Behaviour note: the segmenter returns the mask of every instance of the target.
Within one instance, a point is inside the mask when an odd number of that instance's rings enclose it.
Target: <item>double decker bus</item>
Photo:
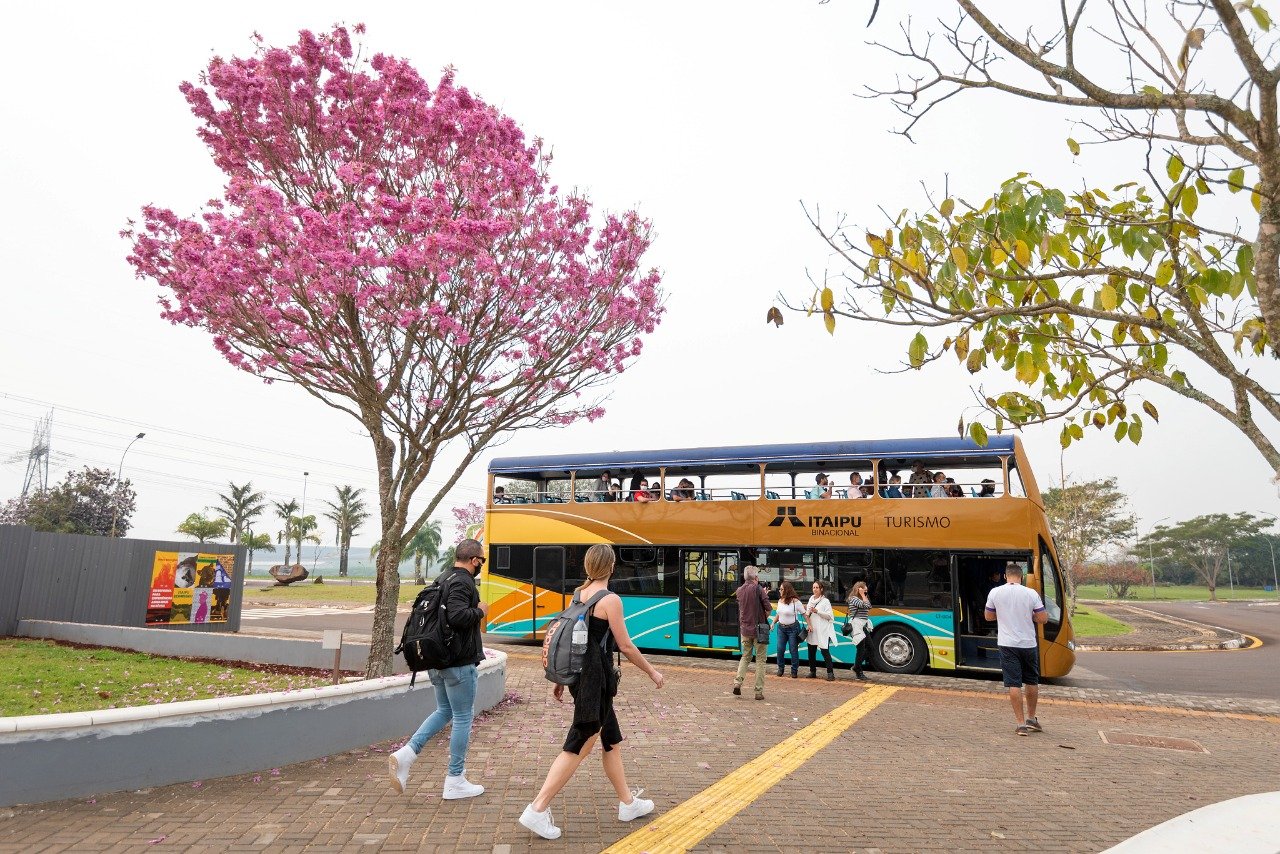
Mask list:
[[[873,606],[872,659],[881,672],[917,673],[923,670],[1000,670],[995,624],[984,620],[985,599],[1010,562],[1022,566],[1025,583],[1042,595],[1050,620],[1039,628],[1042,675],[1065,676],[1075,663],[1072,629],[1063,605],[1063,585],[1040,494],[1019,439],[996,435],[984,446],[955,438],[856,441],[495,458],[490,464],[485,536],[488,554],[481,590],[490,607],[487,632],[515,640],[537,641],[583,580],[583,555],[592,543],[612,543],[619,559],[610,587],[624,598],[629,633],[642,650],[670,653],[731,653],[739,650],[738,608],[734,594],[748,565],[754,565],[776,600],[780,582],[790,581],[804,600],[814,580],[823,580],[841,626],[847,613],[847,597],[856,581],[867,582]],[[832,658],[850,665],[854,647],[838,630]],[[776,655],[776,631],[768,652]]]

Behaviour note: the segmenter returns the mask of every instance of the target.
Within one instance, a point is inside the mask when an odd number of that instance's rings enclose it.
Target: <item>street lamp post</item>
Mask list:
[[[1273,569],[1273,590],[1280,592],[1280,578],[1277,577],[1276,563],[1274,551],[1273,539],[1271,535],[1268,535],[1268,543]],[[1273,513],[1266,511],[1259,511],[1262,513],[1280,521],[1280,517]]]
[[[1149,553],[1149,559],[1153,597],[1153,601],[1156,597],[1156,588],[1155,565],[1152,540],[1151,535],[1156,527],[1162,522],[1167,520],[1171,517],[1166,516],[1154,523],[1149,531],[1148,537]]]
[[[249,561],[246,570],[247,575],[252,575],[253,543],[253,533],[251,525],[247,528],[246,532],[248,539],[248,545]]]
[[[128,451],[136,441],[144,438],[146,434],[140,431],[128,444],[122,454],[120,462],[118,467],[116,489],[119,493],[122,474],[123,463]],[[116,533],[119,511],[119,497],[117,494],[116,499],[113,503],[113,517],[110,536],[114,539]]]
[[[307,487],[307,479],[309,476],[309,472],[304,471],[303,476],[304,480],[302,494],[300,516],[305,518],[305,507]]]

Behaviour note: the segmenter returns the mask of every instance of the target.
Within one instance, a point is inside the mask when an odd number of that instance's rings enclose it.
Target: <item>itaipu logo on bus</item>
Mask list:
[[[809,528],[812,536],[858,536],[862,521],[861,516],[843,515],[810,515],[802,520],[797,514],[797,506],[778,506],[775,518],[769,522],[769,527],[778,527],[788,524],[792,527]]]

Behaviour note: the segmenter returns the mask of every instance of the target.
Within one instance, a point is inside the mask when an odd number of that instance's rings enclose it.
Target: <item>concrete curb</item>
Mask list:
[[[49,801],[248,773],[306,761],[390,739],[407,738],[435,708],[434,690],[425,676],[411,689],[409,676],[403,675],[321,688],[89,712],[0,718],[0,806]],[[475,711],[487,711],[502,701],[506,691],[506,653],[486,649],[486,659],[479,668]]]
[[[1079,600],[1082,605],[1101,605],[1129,610],[1152,620],[1188,627],[1205,635],[1226,635],[1222,640],[1199,642],[1128,644],[1122,642],[1101,644],[1077,644],[1075,648],[1079,651],[1180,651],[1233,650],[1250,647],[1251,639],[1240,633],[1230,629],[1167,615],[1129,604],[1103,600]]]

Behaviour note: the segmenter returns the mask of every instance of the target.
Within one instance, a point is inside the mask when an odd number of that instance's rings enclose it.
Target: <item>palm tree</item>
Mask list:
[[[222,537],[227,533],[228,523],[224,518],[207,518],[198,513],[191,513],[176,529],[177,533],[190,537],[202,543],[214,538]]]
[[[230,526],[230,538],[233,543],[240,541],[241,533],[249,527],[250,523],[266,510],[266,500],[263,493],[253,491],[251,481],[241,486],[229,482],[230,494],[219,494],[221,505],[213,509],[216,514],[227,520]]]
[[[290,521],[299,510],[298,501],[292,499],[287,502],[274,502],[272,506],[277,516],[285,522],[285,529],[278,534],[276,542],[285,544],[285,558],[284,562],[286,566],[290,565],[292,534],[290,527]]]
[[[414,557],[414,578],[416,583],[421,585],[426,583],[422,568],[424,560],[429,561],[435,561],[439,556],[439,551],[442,540],[441,523],[436,519],[421,526],[403,553],[404,557]]]
[[[240,543],[248,549],[248,564],[247,573],[252,574],[253,560],[255,551],[260,550],[274,552],[275,548],[268,533],[256,534],[250,532],[246,532],[241,535]]]
[[[337,503],[325,502],[331,509],[322,515],[334,522],[337,529],[335,539],[340,551],[339,577],[346,577],[348,573],[348,555],[353,534],[370,516],[361,497],[363,490],[347,485],[336,487]]]
[[[310,514],[304,517],[292,516],[286,524],[286,537],[292,540],[296,546],[298,563],[303,561],[302,551],[303,540],[318,543],[320,539],[314,535],[318,528],[317,516]]]

